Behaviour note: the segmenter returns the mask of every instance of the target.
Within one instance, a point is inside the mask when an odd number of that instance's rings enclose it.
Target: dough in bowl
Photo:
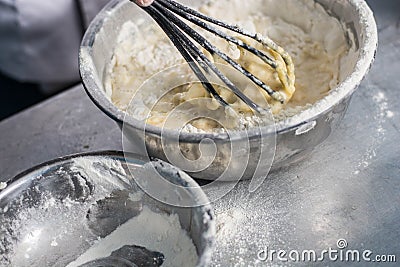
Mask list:
[[[259,105],[270,110],[273,117],[261,115],[253,111],[227,89],[217,84],[217,90],[233,109],[228,111],[209,95],[191,72],[181,55],[158,25],[139,20],[126,22],[121,29],[112,60],[109,65],[105,84],[108,91],[112,92],[111,99],[116,106],[130,115],[156,126],[162,127],[173,110],[175,123],[167,127],[181,127],[188,132],[221,131],[225,128],[239,130],[284,120],[301,112],[320,100],[346,78],[352,60],[346,60],[351,54],[345,29],[338,20],[330,15],[318,4],[311,0],[251,0],[247,1],[233,0],[206,2],[199,10],[209,15],[240,26],[246,30],[268,36],[291,55],[295,68],[295,93],[284,91],[276,72],[258,58],[209,33],[202,32],[208,39],[273,89],[285,93],[290,100],[283,104],[273,100],[264,92],[238,73],[223,66],[218,65],[243,92]],[[258,48],[265,50],[262,46],[234,33],[229,33]],[[223,63],[223,61],[206,53],[216,63]]]

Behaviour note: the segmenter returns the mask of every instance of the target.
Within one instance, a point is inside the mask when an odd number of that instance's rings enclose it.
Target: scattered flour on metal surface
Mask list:
[[[276,235],[276,230],[278,227],[275,214],[269,214],[265,213],[270,209],[269,199],[265,197],[264,193],[261,189],[251,194],[248,190],[249,182],[245,181],[239,183],[235,189],[219,201],[214,203],[217,226],[216,237],[216,249],[213,254],[211,266],[221,267],[230,266],[264,266],[258,259],[257,252],[271,240],[271,236]],[[217,194],[222,189],[217,186],[207,190],[206,194]]]
[[[373,138],[372,143],[367,149],[356,166],[356,170],[354,172],[355,176],[359,174],[364,170],[369,167],[373,160],[373,159],[377,157],[377,150],[384,141],[385,139],[386,130],[384,126],[388,118],[392,118],[395,114],[389,108],[388,99],[383,91],[375,85],[371,83],[367,83],[367,85],[370,89],[368,95],[372,100],[373,105],[371,106],[374,110],[371,109],[373,116],[372,118],[375,123],[375,127],[373,132],[370,133]]]

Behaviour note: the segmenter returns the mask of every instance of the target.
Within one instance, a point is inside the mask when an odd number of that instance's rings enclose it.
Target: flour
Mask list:
[[[182,229],[178,215],[151,211],[143,200],[144,196],[143,192],[132,187],[131,182],[132,177],[126,174],[121,161],[102,157],[83,157],[75,159],[32,180],[37,184],[32,186],[27,193],[13,199],[4,207],[0,207],[0,266],[66,266],[74,259],[80,258],[68,266],[77,266],[100,257],[107,257],[114,251],[126,245],[132,244],[163,253],[166,259],[162,266],[195,266],[198,260],[196,248],[186,231]],[[101,207],[98,203],[108,198],[115,192],[126,192],[127,187],[131,189],[128,194],[120,194],[106,207],[112,209],[111,215],[124,217],[120,214],[131,214],[126,221],[114,226],[101,220],[109,214],[105,208],[101,214]],[[103,239],[99,238],[92,223],[111,230]],[[100,217],[88,217],[88,212],[94,210],[92,205],[97,205]],[[127,210],[127,202],[141,202],[137,205],[132,203]],[[134,211],[129,213],[123,211]]]
[[[125,245],[136,245],[146,247],[147,249],[164,253],[165,259],[163,266],[196,266],[197,260],[198,259],[195,247],[192,241],[184,230],[180,226],[178,215],[171,215],[155,213],[145,206],[139,216],[135,217],[119,227],[113,233],[101,240],[75,261],[68,265],[68,267],[74,267],[96,259],[110,256],[112,252],[120,248]]]
[[[2,190],[6,188],[7,187],[7,183],[3,182],[0,182],[0,190]]]
[[[145,247],[150,250],[158,251],[164,254],[165,258],[164,266],[195,266],[198,258],[194,244],[187,234],[181,227],[177,213],[171,215],[153,212],[148,207],[144,206],[140,214],[119,227],[109,235],[102,239],[76,260],[67,266],[78,266],[82,264],[96,259],[110,256],[112,252],[120,248],[125,245],[133,245]],[[114,185],[114,186],[124,188],[125,185],[130,183],[128,176],[119,161],[111,160],[101,160],[102,167],[96,166],[96,162],[85,158],[76,158],[72,169],[82,171],[91,177],[97,176],[98,178]],[[138,201],[142,199],[143,193],[139,191],[130,194],[129,199],[133,201]],[[111,179],[111,177],[116,175],[121,179]]]
[[[37,206],[26,208],[24,203],[30,202],[28,197],[17,200],[13,204],[9,203],[9,209],[16,213],[16,217],[12,217],[8,220],[6,216],[2,219],[0,226],[0,232],[2,235],[2,239],[0,243],[0,266],[17,266],[21,267],[30,266],[43,266],[39,263],[45,256],[50,260],[53,255],[56,258],[75,250],[79,250],[79,246],[71,247],[71,242],[65,242],[65,240],[75,241],[80,239],[79,236],[84,237],[80,229],[71,228],[69,222],[79,222],[79,209],[84,206],[80,203],[67,198],[62,201],[57,200],[50,194],[44,192],[41,196],[40,202]],[[56,254],[61,251],[55,251],[59,245],[58,240],[64,241],[59,248],[64,252],[61,254]],[[18,211],[15,211],[15,204],[21,207]]]
[[[130,184],[129,177],[126,173],[120,162],[112,159],[102,159],[98,161],[88,158],[83,157],[81,158],[75,158],[72,166],[70,170],[80,172],[85,174],[85,177],[90,177],[93,179],[99,180],[113,185],[118,188],[124,188],[125,185]],[[119,179],[115,179],[116,176]]]

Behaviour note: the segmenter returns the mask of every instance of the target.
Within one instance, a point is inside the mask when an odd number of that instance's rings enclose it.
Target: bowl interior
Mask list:
[[[148,163],[137,156],[124,157],[121,153],[106,152],[95,154],[79,155],[65,158],[48,163],[33,169],[17,177],[7,188],[0,192],[0,266],[65,266],[76,259],[86,251],[100,238],[107,236],[121,225],[138,215],[146,207],[158,213],[177,214],[182,228],[186,230],[195,245],[199,259],[199,263],[206,263],[209,259],[213,242],[214,224],[211,207],[208,205],[191,208],[175,207],[153,199],[147,196],[135,182],[131,172],[146,175],[147,169],[143,166]],[[195,186],[194,181],[186,175],[169,172],[163,172],[165,179],[182,186],[174,192],[166,193],[167,197],[176,197],[196,199],[202,201],[206,196],[200,192],[191,190],[188,186]],[[149,174],[148,182],[150,187],[153,182]]]
[[[343,67],[340,74],[342,83],[325,98],[304,112],[279,123],[276,128],[278,132],[289,130],[315,118],[339,102],[354,91],[359,84],[371,65],[377,45],[376,27],[372,12],[364,1],[354,0],[339,1],[331,0],[314,0],[325,8],[329,14],[339,19],[345,32],[350,49],[349,53],[343,61]],[[93,100],[104,112],[114,119],[120,122],[126,122],[141,129],[144,123],[128,116],[113,105],[110,99],[112,93],[108,87],[104,86],[105,76],[107,72],[107,66],[111,60],[118,37],[119,32],[124,22],[128,20],[143,20],[149,23],[154,23],[150,17],[138,7],[125,0],[115,0],[107,6],[103,12],[92,23],[83,40],[81,48],[80,61],[81,75],[86,89]],[[160,134],[160,128],[149,125],[145,128],[151,133]],[[200,1],[180,1],[185,4],[198,6],[206,1]],[[303,0],[306,2],[311,0]]]

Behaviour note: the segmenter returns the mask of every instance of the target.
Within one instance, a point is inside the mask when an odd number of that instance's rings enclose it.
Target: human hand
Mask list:
[[[153,0],[134,0],[134,2],[138,5],[142,7],[146,7],[150,5],[155,1]]]

